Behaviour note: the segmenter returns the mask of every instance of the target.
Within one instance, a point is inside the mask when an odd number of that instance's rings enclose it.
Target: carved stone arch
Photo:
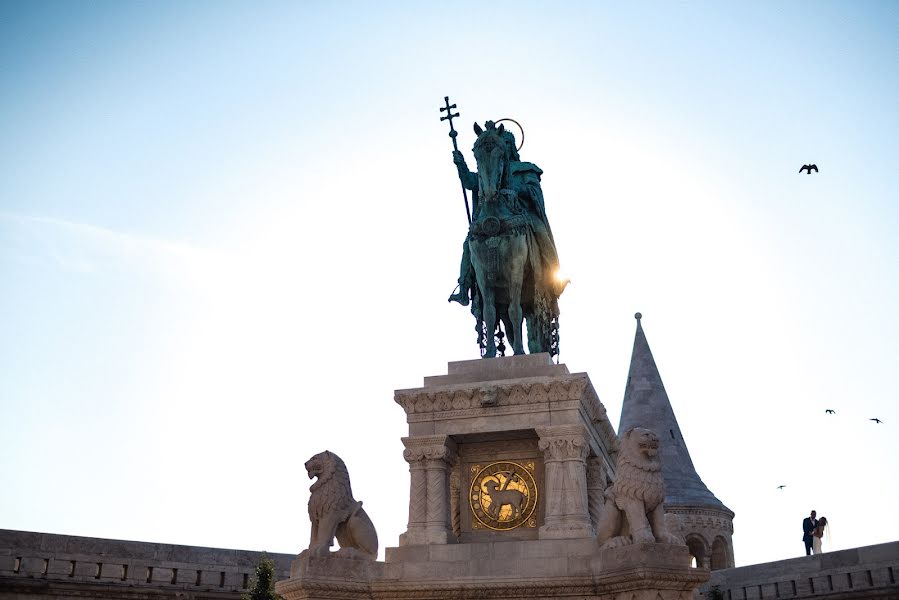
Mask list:
[[[691,556],[695,562],[694,566],[697,568],[708,568],[709,545],[705,538],[701,535],[697,533],[690,533],[685,536],[685,540]]]
[[[717,536],[714,540],[711,548],[710,563],[710,570],[716,570],[729,568],[733,565],[730,556],[730,549],[727,540],[721,536]]]

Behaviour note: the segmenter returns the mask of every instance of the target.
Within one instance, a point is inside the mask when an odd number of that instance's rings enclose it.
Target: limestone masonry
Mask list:
[[[733,514],[707,487],[696,473],[637,314],[637,332],[617,435],[587,373],[570,373],[565,364],[554,364],[548,353],[448,363],[447,373],[424,378],[422,387],[395,391],[394,400],[404,412],[408,426],[403,455],[410,467],[407,529],[377,562],[377,528],[356,498],[366,499],[374,490],[351,490],[349,467],[331,449],[323,449],[304,464],[311,479],[309,514],[312,523],[310,545],[297,556],[275,555],[277,591],[285,600],[506,599],[652,600],[798,598],[854,599],[899,597],[899,542],[734,569]],[[0,530],[0,600],[113,599],[237,600],[246,591],[261,553]]]
[[[697,564],[714,570],[733,567],[735,563],[732,537],[734,515],[706,486],[697,474],[643,330],[641,322],[642,314],[636,313],[637,327],[618,431],[622,434],[632,427],[646,427],[658,433],[664,441],[660,451],[663,475],[666,487],[665,510],[671,515]]]
[[[260,557],[260,552],[102,539],[7,530],[0,530],[0,600],[46,600],[66,597],[139,599],[137,598],[238,600],[241,594],[246,592]],[[276,565],[276,577],[287,578],[292,555],[269,554]]]
[[[237,600],[244,591],[244,580],[250,578],[259,556],[257,552],[102,539],[6,530],[0,530],[0,600],[48,600],[66,598],[139,600],[176,598],[180,600]],[[699,590],[705,593],[714,586],[727,598],[734,600],[770,598],[848,600],[899,598],[899,542],[883,544],[712,572],[711,581]],[[276,572],[279,579],[286,579],[293,555],[269,554],[277,565]]]
[[[617,535],[615,547],[601,547],[595,533],[606,509],[606,491],[615,479],[620,443],[587,374],[570,372],[547,353],[449,363],[446,375],[425,378],[422,388],[395,391],[395,400],[406,413],[408,436],[403,438],[410,474],[408,526],[397,547],[387,548],[384,562],[302,552],[292,566],[290,579],[277,583],[276,590],[288,600],[331,598],[553,598],[674,600],[690,598],[710,574],[706,568],[691,568],[691,556],[682,539],[653,537],[666,529],[662,522],[653,520],[653,533],[632,528]],[[639,522],[642,508],[632,515],[623,495],[616,500],[631,524]],[[631,480],[628,487],[641,490],[642,479]],[[638,451],[655,455],[658,444]],[[659,490],[664,498],[664,484],[659,480]]]

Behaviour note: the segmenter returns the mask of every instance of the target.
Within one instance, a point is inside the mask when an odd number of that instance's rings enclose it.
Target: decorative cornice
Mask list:
[[[488,416],[499,416],[552,408],[564,410],[577,409],[592,426],[599,436],[601,444],[609,454],[612,463],[618,450],[617,435],[586,373],[578,373],[561,376],[542,376],[478,384],[461,384],[439,387],[428,387],[400,390],[395,391],[394,400],[406,411],[408,423]]]
[[[304,600],[312,598],[332,598],[345,600],[358,598],[360,600],[371,598],[370,590],[371,586],[368,581],[354,581],[347,579],[318,578],[302,577],[276,583],[276,592],[287,600]]]
[[[679,504],[666,503],[665,508],[667,512],[673,512],[684,515],[696,515],[709,516],[727,519],[734,519],[735,513],[725,508],[718,508],[710,506],[695,506]]]
[[[708,579],[708,571],[693,569],[670,570],[666,569],[638,567],[619,572],[590,576],[504,579],[472,578],[456,581],[438,580],[394,581],[374,580],[370,582],[311,578],[305,578],[279,583],[277,591],[287,600],[304,600],[310,598],[338,598],[348,600],[431,600],[538,599],[562,597],[613,598],[622,592],[638,592],[642,590],[690,592]]]
[[[467,409],[480,409],[486,406],[509,406],[528,405],[569,400],[581,400],[588,383],[586,376],[571,376],[548,378],[535,378],[528,380],[518,380],[513,383],[493,383],[489,385],[468,385],[464,387],[451,387],[435,390],[431,388],[419,388],[411,390],[396,390],[394,399],[409,415]]]
[[[511,599],[531,598],[538,599],[561,597],[591,597],[597,595],[597,588],[592,577],[572,577],[566,578],[525,579],[518,578],[501,581],[484,581],[470,580],[449,583],[445,580],[439,581],[417,581],[413,583],[395,582],[373,583],[371,596],[372,600],[460,600]]]
[[[604,594],[616,594],[622,592],[649,589],[691,591],[709,579],[709,571],[702,569],[670,569],[655,567],[633,567],[602,574],[597,577],[597,583]]]
[[[680,517],[684,531],[705,529],[716,532],[722,532],[733,535],[733,521],[734,513],[728,510],[717,509],[710,507],[694,507],[665,504],[665,512],[675,514]]]

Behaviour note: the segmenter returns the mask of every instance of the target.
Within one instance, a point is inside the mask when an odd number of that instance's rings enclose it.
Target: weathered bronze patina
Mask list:
[[[528,349],[530,353],[545,352],[555,355],[559,352],[558,321],[559,312],[558,299],[568,282],[560,276],[558,254],[546,214],[540,179],[542,172],[535,164],[520,160],[513,133],[489,120],[484,127],[473,125],[477,138],[473,150],[478,168],[477,172],[470,171],[461,152],[456,148],[452,155],[464,190],[471,190],[473,207],[468,234],[463,244],[458,291],[450,296],[449,300],[469,305],[476,320],[479,344],[484,358],[497,356],[497,336],[502,354],[503,328],[515,354],[524,354],[523,322],[527,323]],[[457,117],[448,108],[446,118]],[[456,134],[450,122],[455,149]]]

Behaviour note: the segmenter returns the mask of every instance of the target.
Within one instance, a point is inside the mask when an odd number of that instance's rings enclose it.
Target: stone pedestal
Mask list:
[[[691,558],[687,547],[664,544],[635,544],[599,552],[596,586],[603,600],[688,600],[692,598],[695,590],[709,579],[711,573],[706,569],[695,569],[690,567]]]
[[[618,439],[586,373],[571,374],[565,366],[552,363],[548,353],[449,363],[447,374],[425,378],[423,387],[396,391],[395,400],[406,412],[410,435],[404,439],[406,460],[410,463],[410,500],[408,528],[399,541],[402,546],[488,541],[592,538],[595,534],[591,515],[595,518],[602,512],[602,493],[613,471]],[[587,491],[587,462],[603,478],[592,478],[592,494]],[[512,504],[493,504],[491,489],[503,500],[510,499]],[[522,505],[531,513],[517,522]],[[459,486],[453,489],[447,482],[455,474]],[[479,491],[477,477],[487,486]],[[533,491],[525,482],[533,481]]]
[[[643,544],[602,551],[592,539],[567,539],[420,546],[387,549],[386,563],[337,558],[312,558],[302,555],[293,563],[291,579],[276,583],[276,592],[286,600],[321,600],[328,599],[361,600],[444,600],[448,599],[511,600],[565,598],[586,600],[691,600],[695,589],[709,579],[709,570],[689,568],[690,557],[686,547],[661,544]]]
[[[385,565],[381,562],[344,558],[333,556],[322,558],[311,557],[304,551],[293,561],[290,572],[290,579],[275,583],[276,592],[286,600],[332,600],[336,598],[350,600],[371,599],[371,581],[384,578]]]
[[[409,520],[398,547],[387,548],[385,563],[338,558],[310,558],[303,553],[294,563],[289,580],[278,583],[275,590],[287,600],[356,599],[524,599],[577,598],[582,600],[689,599],[697,586],[708,579],[708,571],[691,569],[688,548],[659,544],[637,545],[601,552],[593,529],[604,511],[604,491],[614,477],[619,441],[586,373],[571,374],[565,366],[553,364],[548,354],[449,363],[448,374],[425,378],[422,388],[395,391],[395,400],[405,411],[410,433],[402,440],[410,474]]]

